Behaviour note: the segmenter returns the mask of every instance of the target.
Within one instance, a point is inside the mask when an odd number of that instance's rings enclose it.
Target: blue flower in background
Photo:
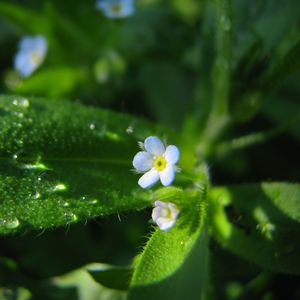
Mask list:
[[[109,18],[124,18],[129,16],[133,14],[135,9],[134,8],[134,0],[98,0],[96,4],[96,7],[103,12],[104,15]]]
[[[46,39],[40,35],[35,36],[27,36],[21,39],[19,46],[19,50],[15,57],[14,62],[14,66],[17,71],[22,75],[20,76],[26,77],[30,76],[43,62],[47,52],[48,47]]]

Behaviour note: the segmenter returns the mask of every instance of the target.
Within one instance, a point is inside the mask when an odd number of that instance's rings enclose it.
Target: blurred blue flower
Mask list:
[[[41,34],[36,36],[27,36],[21,39],[19,46],[19,50],[15,57],[14,61],[14,65],[15,69],[19,72],[21,76],[26,77],[30,76],[43,62],[47,52],[48,47],[46,39]]]
[[[96,4],[96,7],[103,12],[104,15],[109,18],[124,18],[129,16],[133,14],[135,9],[134,6],[134,0],[98,0]]]

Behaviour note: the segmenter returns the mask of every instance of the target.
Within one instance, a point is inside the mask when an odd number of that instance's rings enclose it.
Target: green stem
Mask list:
[[[295,118],[288,122],[284,124],[278,126],[272,129],[260,132],[251,133],[251,134],[236,138],[230,141],[224,142],[219,145],[216,149],[216,154],[222,155],[235,150],[240,150],[250,146],[265,142],[283,133],[294,126],[300,122],[300,112]]]
[[[205,145],[206,152],[209,152],[211,147],[216,141],[230,122],[229,121],[228,107],[230,87],[231,67],[230,68],[231,61],[232,23],[231,0],[215,0],[216,16],[216,56],[212,74],[213,86],[213,102],[211,111],[207,122],[207,126],[203,136],[203,142]]]
[[[213,102],[212,113],[219,116],[223,116],[228,114],[228,103],[230,83],[230,79],[231,49],[231,40],[232,32],[231,34],[232,23],[231,4],[231,0],[215,0],[216,10],[216,57],[214,66],[213,71],[213,89],[214,87]]]

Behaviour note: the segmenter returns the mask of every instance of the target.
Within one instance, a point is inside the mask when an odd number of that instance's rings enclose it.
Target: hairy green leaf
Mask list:
[[[203,193],[197,192],[184,192],[178,191],[175,196],[172,189],[168,198],[164,190],[156,194],[156,199],[162,199],[167,202],[170,201],[176,203],[181,209],[180,215],[175,226],[166,232],[157,229],[148,242],[144,250],[136,260],[136,267],[133,275],[129,292],[129,300],[159,299],[184,299],[188,290],[189,299],[200,299],[204,292],[206,278],[207,256],[207,234],[205,229],[206,209],[206,197]]]
[[[20,97],[0,97],[0,191],[1,195],[0,206],[0,234],[18,231],[21,227],[27,228],[42,229],[70,223],[125,210],[142,208],[150,204],[149,191],[142,190],[137,184],[138,176],[132,172],[132,158],[138,150],[136,140],[143,140],[147,135],[159,133],[156,129],[146,122],[124,115],[65,101],[50,101],[46,99],[28,99]]]
[[[214,237],[225,247],[244,258],[252,261],[264,268],[278,272],[295,273],[300,273],[300,260],[299,256],[300,244],[298,237],[300,230],[300,207],[299,203],[300,195],[300,184],[278,183],[263,183],[261,184],[248,184],[224,188],[216,188],[212,190],[211,197],[213,210],[212,227]]]

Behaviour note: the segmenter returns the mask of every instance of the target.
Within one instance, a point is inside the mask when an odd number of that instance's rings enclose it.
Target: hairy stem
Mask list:
[[[230,68],[231,60],[232,21],[231,4],[231,0],[215,0],[216,18],[216,56],[212,74],[213,86],[213,101],[211,111],[207,122],[207,126],[203,136],[203,142],[205,145],[204,152],[210,152],[211,145],[215,143],[218,138],[230,122],[229,121],[228,107],[230,87],[231,66]]]

